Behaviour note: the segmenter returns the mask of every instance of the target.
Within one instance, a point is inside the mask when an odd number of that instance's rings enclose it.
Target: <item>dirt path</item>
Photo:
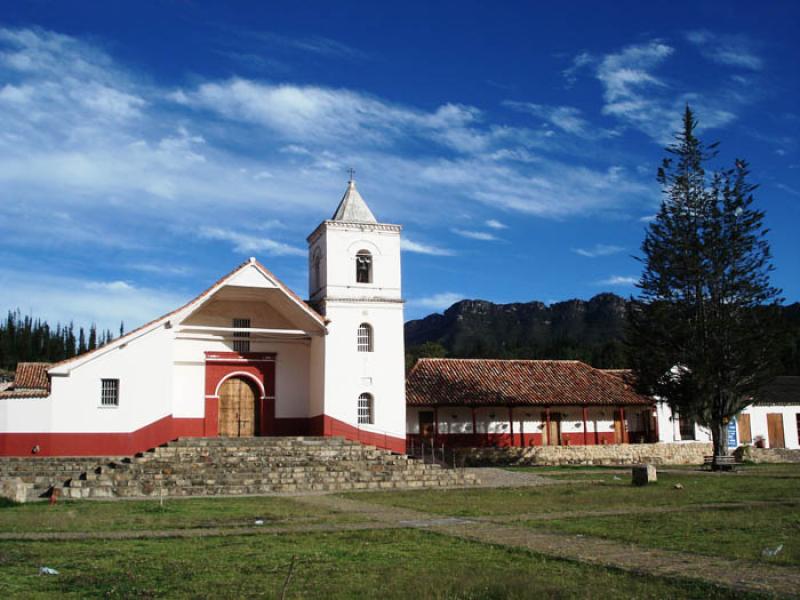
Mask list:
[[[441,534],[479,542],[524,549],[547,556],[662,577],[695,579],[744,591],[764,592],[795,597],[800,589],[800,572],[795,568],[724,558],[657,549],[585,536],[578,539],[573,535],[539,532],[529,528],[478,519],[450,518],[418,511],[374,505],[358,500],[333,496],[317,496],[297,499],[315,506],[352,513],[376,520],[386,526],[396,523],[402,526],[427,529]]]

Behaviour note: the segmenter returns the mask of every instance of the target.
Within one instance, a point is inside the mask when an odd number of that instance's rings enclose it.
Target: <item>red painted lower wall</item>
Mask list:
[[[132,432],[126,433],[12,433],[0,434],[0,455],[5,456],[122,456],[131,455],[155,447],[178,437],[204,436],[203,419],[174,418],[170,415]],[[38,453],[32,453],[35,446],[39,447]]]
[[[131,433],[12,433],[0,434],[0,456],[128,456],[153,448],[180,437],[206,437],[215,436],[216,432],[208,432],[208,418],[175,418],[168,416]],[[321,415],[313,418],[275,418],[274,423],[274,435],[296,436],[307,435],[337,436],[401,453],[405,453],[406,445],[405,439],[364,431],[328,416]],[[40,450],[34,454],[32,450],[37,446]]]
[[[340,436],[350,440],[355,441],[400,453],[406,453],[406,439],[363,430],[327,415],[320,415],[311,419],[310,435],[335,436]]]

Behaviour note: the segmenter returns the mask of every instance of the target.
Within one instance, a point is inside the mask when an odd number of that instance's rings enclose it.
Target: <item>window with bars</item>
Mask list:
[[[373,330],[372,326],[366,323],[359,324],[357,335],[357,352],[373,352]]]
[[[362,250],[357,253],[356,258],[356,283],[372,283],[372,256],[367,250]]]
[[[108,407],[117,407],[119,404],[119,379],[101,379],[101,406]]]
[[[362,393],[358,399],[358,424],[373,424],[373,399],[370,393]]]
[[[248,329],[251,327],[251,323],[250,319],[240,318],[233,318],[233,325],[234,330],[233,337],[233,351],[240,353],[246,353],[250,352],[250,331],[236,331],[240,329]]]

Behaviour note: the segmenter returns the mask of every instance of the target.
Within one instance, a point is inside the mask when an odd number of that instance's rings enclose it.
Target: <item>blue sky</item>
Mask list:
[[[443,309],[460,297],[482,298],[500,302],[587,298],[604,290],[629,295],[641,268],[633,258],[661,197],[654,173],[686,102],[696,110],[703,138],[722,141],[720,164],[741,156],[751,162],[759,206],[766,210],[776,269],[773,278],[788,301],[799,301],[800,133],[800,8],[795,2],[588,3],[304,3],[86,2],[4,2],[0,20],[0,307],[16,307],[53,320],[137,325],[185,301],[249,256],[256,255],[298,293],[306,295],[306,235],[332,213],[345,188],[348,167],[355,167],[359,188],[379,220],[404,224],[404,291],[409,319]]]

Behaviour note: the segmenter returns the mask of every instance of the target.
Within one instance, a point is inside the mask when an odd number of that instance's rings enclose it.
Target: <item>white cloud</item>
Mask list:
[[[494,235],[492,233],[454,228],[452,231],[458,235],[467,238],[482,241],[495,241],[499,239]]]
[[[596,68],[596,76],[604,87],[604,114],[615,117],[643,132],[661,145],[674,142],[673,133],[679,129],[683,108],[688,104],[692,106],[699,121],[698,130],[717,128],[726,125],[736,119],[736,109],[750,101],[748,94],[723,88],[707,92],[684,91],[676,92],[672,83],[656,75],[656,71],[675,53],[674,48],[659,40],[628,46],[619,51],[605,55]]]
[[[753,51],[751,43],[743,36],[715,34],[707,30],[694,30],[686,33],[686,39],[698,47],[701,53],[708,59],[718,64],[758,71],[764,68],[763,60]]]
[[[605,279],[598,281],[596,285],[624,286],[631,286],[635,285],[638,281],[638,277],[613,275]]]
[[[205,226],[199,229],[198,234],[205,239],[227,241],[232,243],[235,251],[244,254],[262,252],[275,256],[293,255],[298,256],[306,256],[306,250],[259,236],[247,234],[237,231],[216,227]]]
[[[116,281],[104,282],[96,282],[92,281],[86,283],[87,289],[98,290],[102,290],[110,292],[126,292],[131,291],[135,288],[126,282],[121,280],[114,280]]]
[[[572,251],[584,257],[592,258],[612,255],[624,251],[624,247],[606,244],[596,244],[590,248],[573,248]]]
[[[567,83],[567,87],[574,85],[577,80],[577,76],[579,72],[589,65],[593,63],[595,59],[588,52],[582,52],[574,57],[570,66],[562,71],[562,75],[564,76]]]
[[[656,214],[651,214],[653,215],[646,215],[639,218],[638,220],[643,223],[648,223],[652,222],[656,220],[657,216]]]
[[[583,117],[580,109],[569,106],[550,106],[528,102],[504,101],[503,105],[518,111],[526,113],[542,118],[549,124],[569,134],[588,139],[598,139],[613,136],[616,132],[592,126],[587,119]]]
[[[491,227],[489,228],[500,230],[509,228],[508,226],[499,221],[495,219],[490,219],[485,222],[486,226]]]
[[[409,304],[415,307],[428,309],[438,311],[443,311],[464,298],[464,295],[456,292],[444,292],[425,297],[408,300]]]
[[[413,241],[405,237],[401,239],[401,250],[408,252],[440,256],[452,256],[456,254],[451,250],[433,245]]]
[[[100,330],[109,329],[116,333],[120,323],[124,321],[127,331],[137,327],[184,304],[189,297],[156,289],[135,287],[121,281],[103,282],[50,274],[45,272],[32,273],[27,270],[16,271],[2,268],[0,272],[0,286],[3,290],[3,303],[8,308],[18,308],[25,314],[30,314],[48,321],[53,327],[58,322],[64,324],[74,320],[76,326],[96,323]]]

